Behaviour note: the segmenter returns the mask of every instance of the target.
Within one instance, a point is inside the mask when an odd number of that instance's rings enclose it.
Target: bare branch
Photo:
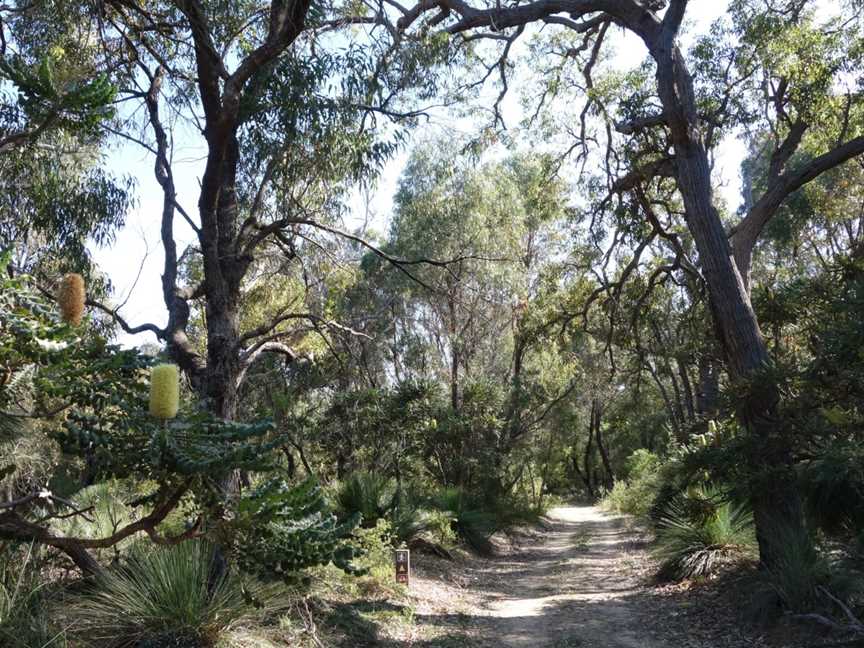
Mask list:
[[[152,323],[146,323],[135,326],[130,325],[118,312],[117,308],[111,308],[104,304],[95,300],[88,299],[85,304],[107,313],[127,334],[133,335],[145,332],[153,332],[159,339],[164,339],[165,334],[165,330]]]

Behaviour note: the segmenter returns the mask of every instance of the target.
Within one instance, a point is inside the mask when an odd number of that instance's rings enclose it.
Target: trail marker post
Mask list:
[[[410,579],[410,552],[404,545],[395,551],[395,570],[396,582],[408,586]]]

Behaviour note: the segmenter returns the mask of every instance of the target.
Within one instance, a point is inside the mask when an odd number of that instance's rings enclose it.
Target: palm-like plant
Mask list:
[[[397,501],[397,491],[394,480],[377,473],[359,471],[351,474],[340,486],[336,495],[337,506],[345,515],[351,515],[359,513],[362,517],[362,526],[370,528],[375,526],[377,520],[385,517]]]
[[[694,491],[686,496],[676,498],[671,501],[657,523],[657,538],[654,555],[661,563],[660,575],[665,578],[678,579],[691,578],[710,575],[724,562],[747,554],[755,544],[752,515],[746,507],[723,500],[717,492],[709,489]]]
[[[498,517],[494,512],[487,510],[476,503],[464,490],[457,488],[446,488],[441,490],[433,500],[433,505],[440,510],[451,516],[451,526],[458,535],[476,550],[482,553],[490,553],[492,548],[489,538],[501,527]]]
[[[120,648],[144,645],[212,646],[220,635],[238,622],[260,613],[253,603],[261,598],[261,591],[250,591],[230,573],[218,578],[213,575],[214,551],[210,545],[195,540],[170,547],[160,548],[135,546],[126,565],[99,575],[92,591],[78,606],[75,611],[81,638],[92,645]]]

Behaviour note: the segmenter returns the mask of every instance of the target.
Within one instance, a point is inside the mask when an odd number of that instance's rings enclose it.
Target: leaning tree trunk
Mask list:
[[[734,261],[727,235],[713,202],[709,160],[701,138],[691,77],[679,49],[672,40],[656,43],[651,52],[657,64],[658,89],[674,147],[676,174],[685,209],[685,217],[699,254],[700,265],[704,274],[731,376],[747,387],[739,405],[736,416],[754,440],[747,458],[751,472],[758,477],[749,485],[762,563],[772,565],[782,548],[777,532],[778,526],[797,534],[803,532],[803,517],[799,495],[792,479],[792,457],[781,431],[777,413],[780,394],[775,382],[762,378],[749,382],[768,365],[769,355],[744,283]]]

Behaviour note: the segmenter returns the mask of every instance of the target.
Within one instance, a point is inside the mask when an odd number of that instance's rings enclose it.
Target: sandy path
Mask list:
[[[594,507],[561,507],[549,512],[551,527],[536,544],[531,544],[515,555],[488,561],[466,573],[465,589],[472,591],[468,606],[465,599],[447,609],[420,616],[419,623],[437,627],[436,639],[407,645],[521,648],[666,648],[667,644],[654,641],[642,631],[649,613],[634,573],[644,554],[636,535],[626,527],[624,519],[611,516]]]

